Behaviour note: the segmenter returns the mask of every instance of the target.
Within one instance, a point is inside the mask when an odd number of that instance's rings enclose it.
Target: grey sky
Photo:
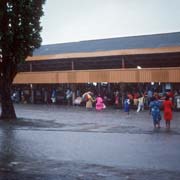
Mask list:
[[[49,44],[67,42],[71,42],[83,40],[98,39],[116,37],[139,35],[147,34],[151,34],[180,31],[180,0],[47,0],[44,8],[45,14],[42,19],[43,30],[41,34],[43,39],[43,44]]]

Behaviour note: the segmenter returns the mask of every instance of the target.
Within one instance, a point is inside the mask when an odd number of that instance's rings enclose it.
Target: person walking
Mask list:
[[[164,119],[166,123],[166,128],[169,129],[170,129],[170,123],[172,119],[172,111],[173,105],[171,100],[169,100],[169,96],[166,96],[165,101],[163,103],[164,115]]]
[[[160,122],[161,118],[160,109],[160,102],[154,97],[152,97],[152,101],[151,101],[149,106],[150,108],[151,116],[152,114],[154,128],[160,128]]]
[[[105,104],[104,104],[103,100],[100,95],[96,98],[96,109],[97,111],[101,111],[101,110],[106,108]]]
[[[97,100],[94,100],[94,97],[93,99],[92,94],[88,94],[87,97],[86,105],[86,109],[92,109],[93,107],[93,103]]]
[[[140,112],[141,109],[143,112],[144,108],[144,96],[142,96],[138,98],[138,105],[137,112]]]
[[[126,112],[129,116],[130,106],[130,100],[126,95],[126,97],[124,101],[124,112]]]

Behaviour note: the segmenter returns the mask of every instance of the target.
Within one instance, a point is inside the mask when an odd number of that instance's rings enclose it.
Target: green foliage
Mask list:
[[[40,31],[41,33],[40,19],[43,14],[42,7],[46,0],[0,0],[0,77],[1,111],[1,118],[8,119],[15,119],[16,117],[12,101],[11,100],[11,86],[14,78],[17,72],[17,68],[20,63],[24,62],[27,57],[31,55],[34,49],[40,46],[41,42]]]
[[[0,47],[2,55],[2,61],[8,58],[12,60],[13,61],[12,63],[18,64],[22,62],[27,58],[25,57],[32,55],[32,53],[34,49],[39,47],[41,43],[42,40],[40,36],[40,31],[41,33],[42,28],[40,25],[40,19],[43,14],[43,10],[42,7],[45,2],[45,0],[0,0]]]

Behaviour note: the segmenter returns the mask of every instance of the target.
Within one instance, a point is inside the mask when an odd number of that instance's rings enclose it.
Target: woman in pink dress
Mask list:
[[[105,103],[104,105],[103,100],[99,95],[96,99],[96,110],[100,111],[101,110],[105,108]]]

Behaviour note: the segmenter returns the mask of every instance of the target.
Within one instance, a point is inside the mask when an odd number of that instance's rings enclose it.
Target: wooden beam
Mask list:
[[[136,55],[151,54],[168,53],[175,53],[180,52],[180,46],[176,46],[174,47],[169,47],[151,48],[133,49],[116,50],[106,51],[89,52],[73,53],[55,54],[49,55],[45,55],[28,57],[26,60],[27,61],[32,61],[49,60],[61,59],[78,58],[96,57],[112,56],[127,55]]]
[[[121,82],[128,83],[134,83],[155,82],[173,82],[180,83],[180,68],[176,67],[174,68],[160,68],[132,69],[117,69],[95,70],[86,70],[88,71],[83,70],[79,71],[78,70],[70,71],[58,71],[36,72],[24,72],[18,73],[14,80],[13,84],[44,84],[65,83],[77,83],[98,82],[104,82],[117,83]]]

